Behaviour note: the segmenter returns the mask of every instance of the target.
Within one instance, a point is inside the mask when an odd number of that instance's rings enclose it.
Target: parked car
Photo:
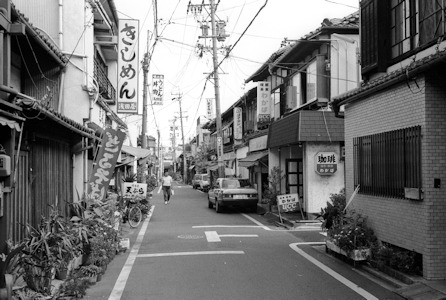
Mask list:
[[[257,190],[252,187],[248,179],[230,178],[218,178],[216,181],[215,186],[211,187],[208,193],[208,207],[211,208],[215,207],[217,213],[221,212],[223,207],[242,207],[251,209],[253,211],[257,211],[258,194]]]
[[[196,174],[193,179],[192,181],[192,185],[194,189],[199,189],[206,192],[209,190],[209,184],[210,186],[209,179],[209,175],[207,174]]]

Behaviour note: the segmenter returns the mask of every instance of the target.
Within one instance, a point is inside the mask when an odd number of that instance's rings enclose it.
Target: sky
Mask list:
[[[196,133],[197,117],[206,115],[206,98],[215,98],[214,82],[205,80],[213,70],[212,43],[211,39],[201,39],[200,21],[210,20],[209,5],[199,15],[188,11],[188,4],[201,4],[203,0],[157,0],[157,23],[158,39],[155,39],[154,0],[114,0],[120,19],[138,19],[140,28],[139,50],[140,62],[146,52],[153,53],[149,65],[148,85],[152,83],[152,74],[164,74],[164,86],[163,105],[148,105],[147,134],[156,138],[159,129],[162,146],[170,146],[170,127],[175,116],[181,140],[180,107],[177,95],[182,94],[181,103],[183,118],[183,127],[186,144]],[[282,41],[286,38],[290,40],[301,38],[320,27],[324,18],[342,18],[358,10],[360,0],[215,0],[218,5],[215,19],[226,21],[226,32],[230,36],[223,42],[218,42],[219,49],[231,49],[229,57],[224,60],[219,69],[220,89],[220,107],[222,114],[246,92],[255,85],[245,84],[245,80],[258,70],[271,54],[280,49]],[[134,141],[141,130],[143,74],[140,63],[139,98],[140,114],[123,117],[128,126]],[[198,50],[197,43],[210,47],[202,52]],[[223,54],[219,54],[218,63],[223,59]],[[210,4],[210,0],[205,0],[204,4]]]

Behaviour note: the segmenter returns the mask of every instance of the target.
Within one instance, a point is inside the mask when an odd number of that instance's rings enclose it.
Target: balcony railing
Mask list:
[[[102,97],[106,99],[116,101],[116,91],[109,80],[106,73],[100,65],[98,61],[96,59],[94,62],[94,78],[96,79],[99,86],[99,91]]]

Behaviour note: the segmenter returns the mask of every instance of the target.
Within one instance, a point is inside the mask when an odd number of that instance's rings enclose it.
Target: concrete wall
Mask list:
[[[321,208],[326,207],[326,204],[330,197],[330,194],[339,193],[344,187],[344,165],[343,161],[337,161],[337,171],[332,175],[319,175],[315,170],[315,157],[318,152],[334,152],[340,158],[340,147],[339,143],[313,143],[307,142],[305,145],[304,173],[305,209],[307,213],[317,214],[321,212]]]
[[[445,189],[442,187],[438,189],[433,189],[433,178],[439,178],[446,181],[446,161],[443,156],[446,148],[446,125],[444,121],[446,114],[446,90],[443,83],[446,77],[433,74],[431,80],[426,81],[425,77],[418,75],[416,80],[417,86],[414,81],[405,82],[346,106],[345,131],[346,159],[346,178],[347,200],[353,192],[353,150],[352,139],[356,137],[421,125],[422,129],[422,168],[423,188],[425,197],[423,201],[418,201],[403,199],[394,199],[358,194],[352,203],[351,207],[368,217],[368,221],[380,240],[423,254],[423,265],[424,277],[428,279],[446,279],[446,254],[444,250],[446,246],[446,218]]]

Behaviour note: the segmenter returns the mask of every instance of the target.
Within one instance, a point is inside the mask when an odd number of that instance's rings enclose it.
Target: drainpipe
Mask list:
[[[62,51],[64,50],[63,45],[64,47],[63,38],[63,0],[59,0],[59,47]]]

